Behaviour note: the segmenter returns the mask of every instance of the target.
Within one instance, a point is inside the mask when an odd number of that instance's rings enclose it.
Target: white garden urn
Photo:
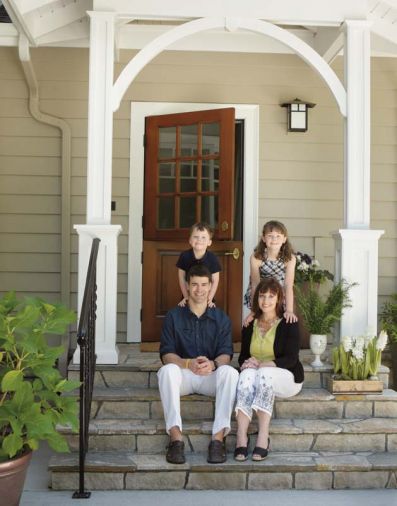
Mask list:
[[[311,362],[311,367],[320,367],[324,365],[320,358],[321,354],[326,350],[327,342],[327,335],[317,334],[310,334],[310,348],[315,357],[313,362]]]

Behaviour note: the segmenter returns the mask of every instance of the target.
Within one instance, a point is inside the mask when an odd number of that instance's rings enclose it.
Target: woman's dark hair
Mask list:
[[[255,318],[261,317],[262,311],[259,306],[258,301],[259,295],[269,292],[277,296],[276,313],[279,318],[283,316],[284,310],[284,295],[283,288],[277,280],[273,278],[265,278],[260,281],[255,290],[252,306],[252,310]]]
[[[279,254],[279,258],[285,263],[291,260],[292,256],[294,253],[292,246],[288,238],[288,233],[286,228],[284,224],[280,222],[275,220],[271,220],[264,224],[261,237],[257,245],[254,250],[254,257],[258,259],[266,259],[267,256],[266,251],[266,246],[264,240],[264,236],[273,231],[273,230],[282,234],[287,238],[285,243],[281,246]]]

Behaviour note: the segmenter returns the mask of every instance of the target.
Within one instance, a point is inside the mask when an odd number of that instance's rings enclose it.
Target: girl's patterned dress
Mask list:
[[[277,280],[284,287],[285,273],[286,269],[284,261],[280,259],[274,260],[267,259],[263,260],[259,268],[260,279],[267,278],[273,278]],[[251,306],[251,279],[248,286],[248,287],[244,296],[244,303],[250,310]]]

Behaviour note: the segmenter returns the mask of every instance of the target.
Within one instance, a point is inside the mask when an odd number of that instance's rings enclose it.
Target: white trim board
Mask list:
[[[248,258],[257,243],[258,237],[258,199],[259,165],[259,105],[234,104],[182,103],[148,102],[131,102],[130,158],[129,209],[128,260],[128,279],[127,342],[141,342],[141,331],[140,312],[142,301],[141,289],[142,285],[142,276],[141,253],[143,246],[142,224],[144,188],[144,152],[143,139],[146,116],[231,107],[236,109],[236,119],[244,120],[244,220],[243,249],[246,253],[243,266],[243,289],[247,286],[249,277],[249,263]]]

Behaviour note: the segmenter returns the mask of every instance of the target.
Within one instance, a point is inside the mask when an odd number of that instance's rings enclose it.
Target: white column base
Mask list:
[[[353,307],[345,309],[340,324],[340,336],[349,335],[375,335],[377,331],[378,279],[378,241],[384,230],[352,229],[340,229],[334,236],[336,245],[335,264],[335,277],[336,281],[343,279],[350,283],[354,282],[358,284],[350,290],[350,296]],[[339,336],[335,337],[338,342]]]
[[[98,364],[104,364],[111,365],[118,364],[118,360],[119,352],[117,345],[113,347],[99,347],[96,342],[96,353],[97,357],[96,362]],[[80,348],[78,345],[73,356],[73,364],[80,364]]]
[[[79,236],[78,283],[78,313],[80,314],[91,247],[92,239],[98,237],[101,241],[99,247],[97,263],[97,300],[96,323],[96,344],[97,364],[118,364],[118,350],[116,344],[117,291],[117,239],[121,229],[121,225],[75,225],[74,227]],[[80,350],[76,350],[73,359],[73,363],[79,363],[80,357]]]

